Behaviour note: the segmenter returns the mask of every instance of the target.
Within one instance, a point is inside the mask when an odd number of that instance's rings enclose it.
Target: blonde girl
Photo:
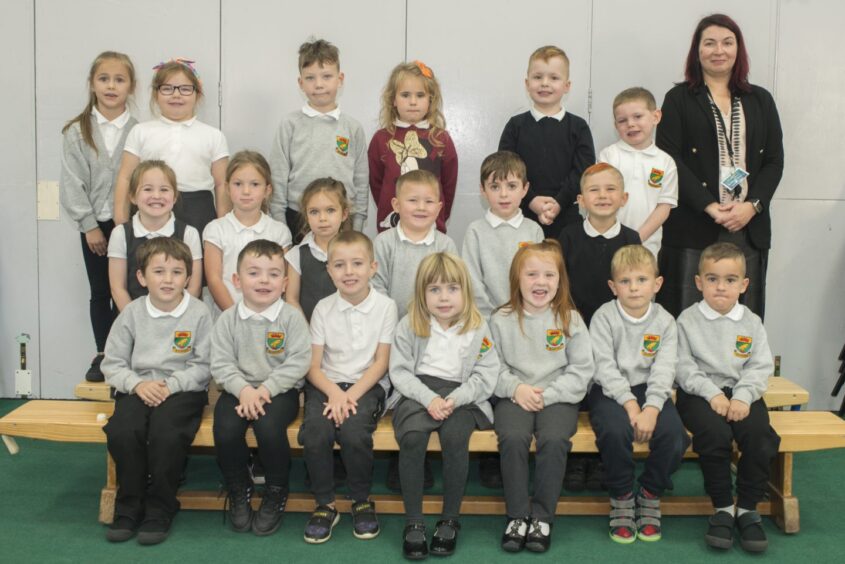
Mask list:
[[[160,236],[172,237],[183,241],[189,248],[193,257],[192,274],[187,289],[195,298],[200,296],[202,284],[202,250],[199,234],[196,229],[176,218],[173,209],[180,196],[174,170],[159,159],[140,162],[130,177],[128,194],[129,200],[138,210],[129,221],[114,228],[109,241],[108,250],[109,263],[108,268],[112,299],[120,312],[132,301],[149,293],[139,280],[136,259],[137,250],[147,240]]]
[[[501,542],[502,549],[516,553],[524,548],[534,552],[545,552],[550,546],[550,536],[572,436],[576,432],[579,408],[594,372],[593,356],[587,327],[573,305],[569,290],[569,281],[558,241],[548,240],[521,248],[515,255],[510,268],[510,301],[495,312],[491,319],[491,327],[501,364],[495,395],[500,398],[495,407],[495,428],[497,433],[508,521]],[[532,438],[536,439],[536,458],[533,499],[529,497],[529,448]]]
[[[442,98],[439,84],[432,70],[420,61],[398,64],[392,71],[382,94],[380,120],[380,129],[372,138],[368,151],[370,187],[377,209],[377,228],[380,232],[395,226],[399,217],[393,212],[391,201],[395,196],[395,186],[397,178],[408,171],[422,169],[433,173],[440,182],[443,205],[437,218],[437,228],[444,234],[454,198],[458,171],[457,152],[447,131],[442,110]]]
[[[232,211],[208,224],[203,233],[204,267],[208,288],[218,308],[222,311],[234,305],[241,298],[241,291],[234,286],[233,275],[236,271],[238,254],[250,242],[257,239],[266,239],[277,243],[286,251],[292,244],[291,232],[285,224],[272,218],[267,214],[269,201],[273,190],[269,163],[259,152],[246,150],[235,154],[228,164],[225,177],[228,197],[232,204]]]
[[[87,381],[101,382],[105,379],[100,369],[107,337],[116,314],[110,295],[107,252],[108,239],[114,226],[112,215],[113,201],[113,187],[127,135],[137,122],[128,111],[127,104],[135,89],[136,81],[134,65],[126,54],[106,50],[99,54],[92,63],[87,77],[88,101],[81,113],[66,123],[62,130],[63,144],[60,197],[62,206],[81,234],[82,251],[90,289],[89,313],[97,352],[85,376]]]
[[[286,253],[285,257],[290,266],[285,300],[302,310],[309,322],[314,308],[320,300],[334,293],[336,289],[326,269],[328,243],[342,228],[347,227],[350,213],[350,203],[343,183],[330,177],[316,179],[306,187],[301,198],[300,211],[307,223],[299,227],[304,235],[302,242]]]
[[[201,233],[210,221],[227,213],[231,208],[225,189],[225,175],[229,153],[225,137],[221,131],[196,119],[196,109],[204,94],[202,83],[192,61],[178,58],[156,66],[152,83],[150,108],[158,118],[137,125],[127,139],[115,189],[114,219],[116,224],[125,223],[129,218],[128,186],[132,173],[142,160],[153,159],[164,160],[175,171],[180,183],[178,187],[181,197],[175,211],[178,217]]]
[[[414,297],[408,314],[399,322],[390,356],[389,371],[391,381],[400,398],[394,410],[393,425],[399,447],[399,469],[406,520],[403,536],[403,555],[409,559],[423,559],[429,551],[422,511],[424,471],[423,464],[430,435],[435,430],[439,436],[443,460],[443,513],[435,528],[430,550],[435,555],[448,555],[454,553],[460,528],[459,513],[467,478],[469,438],[476,428],[491,428],[493,414],[488,400],[494,389],[500,364],[493,348],[490,330],[475,305],[469,274],[463,261],[451,253],[439,252],[427,256],[420,264],[416,274]]]

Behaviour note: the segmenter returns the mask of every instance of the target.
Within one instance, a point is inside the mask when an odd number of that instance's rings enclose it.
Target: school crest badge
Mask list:
[[[483,337],[478,355],[477,356],[476,360],[480,360],[492,347],[492,343],[487,337]]]
[[[349,139],[345,137],[340,136],[336,136],[336,147],[335,149],[338,154],[345,157],[348,156],[349,144]]]
[[[192,331],[175,331],[174,334],[172,352],[182,354],[191,352],[192,348]]]
[[[565,344],[564,336],[562,331],[558,329],[548,329],[546,332],[546,343],[545,348],[549,351],[558,351],[564,348]]]
[[[649,177],[648,183],[650,187],[657,188],[661,188],[664,175],[664,171],[656,168],[652,168]]]
[[[285,350],[285,332],[267,332],[266,334],[266,349],[269,354],[274,355],[283,353]]]
[[[752,350],[752,337],[748,336],[744,336],[738,335],[736,338],[734,354],[736,357],[745,359],[750,357]]]
[[[646,357],[652,357],[656,355],[660,347],[661,339],[661,335],[645,334],[643,337],[643,345],[641,350],[641,354]]]

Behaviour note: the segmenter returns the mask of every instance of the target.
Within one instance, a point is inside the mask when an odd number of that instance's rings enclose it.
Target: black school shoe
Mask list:
[[[138,525],[136,521],[130,517],[121,516],[113,518],[114,520],[106,531],[106,539],[110,542],[124,542],[129,540],[134,537],[137,531]]]
[[[170,531],[172,520],[168,518],[157,518],[155,519],[145,519],[141,524],[138,530],[137,540],[140,545],[154,545],[159,544],[168,538]]]
[[[499,489],[503,488],[503,480],[501,472],[501,462],[499,453],[483,453],[479,460],[479,479],[482,486],[492,489]]]
[[[603,464],[600,458],[596,457],[591,457],[586,459],[586,463],[585,489],[589,491],[601,491],[606,489],[604,484],[605,472]]]
[[[426,536],[426,528],[424,523],[418,522],[414,522],[406,525],[403,531],[403,556],[409,560],[421,560],[426,558],[429,554]]]
[[[709,547],[722,550],[726,550],[731,548],[733,544],[733,531],[735,520],[733,515],[724,511],[718,511],[708,518],[709,527],[705,537],[705,541]]]
[[[563,485],[564,489],[571,492],[577,492],[584,491],[586,486],[587,459],[579,455],[574,455],[569,457],[566,467]]]
[[[519,519],[509,519],[501,539],[501,548],[506,551],[514,553],[522,551],[525,546],[528,529],[528,521],[521,518]]]
[[[251,529],[254,513],[252,509],[251,502],[253,491],[252,484],[234,484],[229,487],[227,497],[224,506],[224,518],[228,517],[232,529],[236,532],[246,532]]]
[[[453,554],[456,548],[458,535],[461,525],[457,520],[449,519],[447,520],[441,520],[436,523],[435,529],[430,546],[430,554],[434,556],[448,556]]]
[[[740,535],[740,543],[742,547],[746,552],[759,553],[766,551],[768,544],[767,537],[762,527],[762,521],[758,511],[748,511],[735,519],[736,526]]]
[[[104,382],[105,380],[104,375],[101,370],[100,366],[104,356],[103,354],[97,354],[92,361],[90,366],[85,375],[85,381],[90,382]]]
[[[259,509],[254,515],[252,522],[252,530],[255,535],[260,536],[267,536],[276,532],[279,528],[286,505],[287,497],[282,487],[278,486],[266,486]]]
[[[542,553],[547,551],[550,546],[551,524],[540,521],[536,518],[532,518],[529,523],[528,531],[526,539],[525,548],[529,551],[537,553]],[[545,524],[546,532],[543,531]]]

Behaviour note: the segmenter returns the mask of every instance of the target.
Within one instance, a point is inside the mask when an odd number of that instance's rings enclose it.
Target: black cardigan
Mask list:
[[[719,160],[715,121],[705,88],[701,87],[690,90],[686,82],[669,89],[665,97],[662,109],[662,120],[657,128],[656,144],[675,159],[679,181],[679,202],[663,226],[663,245],[668,247],[701,249],[717,241],[721,227],[703,210],[710,204],[719,201]],[[752,244],[758,249],[765,250],[771,248],[771,229],[770,204],[783,172],[784,158],[781,126],[776,106],[771,94],[763,88],[752,85],[752,92],[740,94],[746,125],[746,168],[749,173],[747,200],[761,200],[763,211],[752,218],[746,227]]]

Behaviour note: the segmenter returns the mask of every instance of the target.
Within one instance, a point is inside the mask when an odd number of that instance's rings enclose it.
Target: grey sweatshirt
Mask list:
[[[140,382],[154,380],[164,380],[171,393],[201,391],[206,389],[210,377],[209,364],[212,324],[211,315],[206,305],[192,297],[185,312],[177,318],[171,316],[153,317],[147,312],[147,296],[132,301],[120,314],[115,321],[109,334],[101,367],[107,383],[119,392],[130,394]]]
[[[595,381],[602,387],[604,394],[623,405],[628,401],[636,399],[631,391],[631,387],[646,383],[646,400],[644,406],[652,406],[661,410],[665,401],[671,394],[677,363],[677,328],[674,318],[658,304],[652,304],[651,309],[644,318],[635,323],[621,314],[617,299],[603,304],[593,316],[590,326],[590,333],[596,366]]]
[[[679,361],[676,380],[685,392],[702,397],[708,401],[722,393],[722,388],[733,388],[733,398],[750,404],[762,397],[767,388],[769,376],[773,373],[774,366],[772,354],[767,341],[767,334],[760,318],[745,306],[741,306],[743,310],[742,318],[737,322],[723,315],[712,321],[707,319],[699,308],[697,303],[682,312],[677,321],[679,332]]]
[[[309,327],[302,313],[296,308],[285,303],[275,321],[254,317],[244,320],[238,314],[238,306],[231,307],[222,313],[215,323],[212,338],[211,372],[216,382],[237,398],[244,387],[264,385],[273,397],[292,388],[302,386],[311,363],[311,348]]]
[[[498,382],[495,392],[496,396],[503,398],[512,398],[518,385],[522,383],[544,389],[543,398],[545,406],[556,403],[580,403],[585,396],[594,373],[594,362],[589,332],[578,312],[573,309],[569,328],[571,336],[567,339],[555,323],[551,309],[534,316],[526,314],[524,318],[524,334],[520,329],[517,315],[500,310],[494,314],[491,320],[491,327],[501,362]]]

